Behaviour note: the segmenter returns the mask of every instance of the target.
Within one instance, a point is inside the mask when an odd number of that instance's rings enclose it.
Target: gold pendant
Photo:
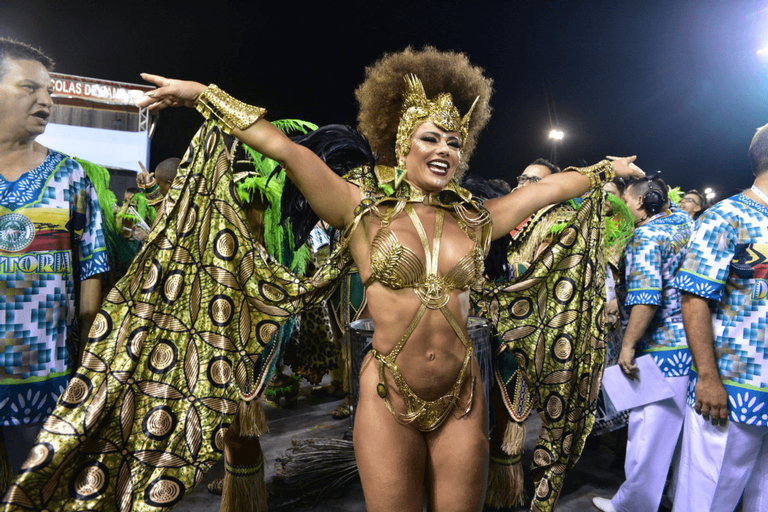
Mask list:
[[[386,387],[383,383],[379,383],[378,385],[377,383],[377,392],[380,397],[380,398],[384,399],[387,395],[387,391]]]

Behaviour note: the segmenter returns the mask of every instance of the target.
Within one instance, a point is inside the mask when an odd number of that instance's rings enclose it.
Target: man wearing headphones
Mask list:
[[[627,452],[625,462],[626,480],[612,499],[594,498],[593,502],[599,510],[626,512],[656,512],[659,507],[667,475],[683,423],[686,392],[691,361],[683,326],[681,311],[681,293],[671,286],[677,269],[685,256],[686,245],[691,235],[693,224],[690,216],[681,210],[670,211],[666,183],[657,175],[629,182],[622,197],[635,218],[636,229],[625,251],[627,291],[626,306],[631,309],[618,363],[628,378],[638,378],[638,367],[633,361],[636,355],[651,355],[674,392],[674,397],[630,409]]]

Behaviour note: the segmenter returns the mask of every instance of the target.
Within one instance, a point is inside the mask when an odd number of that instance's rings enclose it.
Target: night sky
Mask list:
[[[216,84],[240,99],[270,109],[269,118],[302,118],[319,124],[340,123],[356,125],[354,90],[364,77],[364,68],[386,52],[431,44],[439,48],[465,52],[495,80],[494,113],[471,162],[471,172],[512,181],[532,159],[550,156],[549,130],[555,123],[566,135],[557,152],[560,166],[594,163],[605,155],[638,155],[638,164],[646,171],[662,170],[667,183],[684,189],[714,187],[720,200],[753,182],[745,151],[756,128],[768,122],[768,47],[768,11],[767,1],[684,1],[438,2],[298,2],[294,1],[208,2],[206,7],[179,7],[183,2],[57,2],[0,0],[0,34],[39,46],[56,59],[58,72],[140,84],[142,71]],[[193,110],[164,111],[152,144],[152,165],[169,156],[180,156],[202,119]]]

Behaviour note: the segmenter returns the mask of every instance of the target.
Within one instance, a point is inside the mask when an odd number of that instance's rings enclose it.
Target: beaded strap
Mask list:
[[[493,463],[503,466],[509,466],[517,464],[521,462],[522,458],[522,454],[515,455],[509,456],[505,454],[500,456],[491,454],[490,459]]]
[[[211,84],[200,96],[197,101],[196,108],[206,119],[210,119],[212,116],[222,122],[225,133],[229,134],[235,128],[244,130],[253,124],[267,113],[266,109],[246,104],[234,98],[218,88],[215,84]]]
[[[569,167],[564,170],[564,172],[571,171],[576,171],[588,177],[590,181],[590,189],[600,188],[604,184],[613,180],[616,174],[611,162],[608,160],[603,160],[592,166],[579,168],[575,167]]]
[[[235,477],[251,477],[256,475],[262,470],[263,466],[263,456],[258,463],[250,465],[231,465],[225,458],[225,471],[231,475]]]

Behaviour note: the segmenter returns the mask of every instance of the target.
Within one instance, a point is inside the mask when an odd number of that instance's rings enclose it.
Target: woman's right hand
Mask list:
[[[138,106],[147,108],[151,111],[158,111],[170,106],[181,106],[194,107],[200,94],[206,90],[207,86],[197,82],[169,79],[159,75],[155,75],[142,72],[141,77],[145,80],[158,86],[155,90],[145,93],[144,98],[138,102]]]
[[[637,165],[633,163],[636,160],[637,156],[623,157],[623,158],[612,156],[607,156],[606,158],[611,161],[616,176],[625,179],[633,179],[645,177],[645,173]]]

